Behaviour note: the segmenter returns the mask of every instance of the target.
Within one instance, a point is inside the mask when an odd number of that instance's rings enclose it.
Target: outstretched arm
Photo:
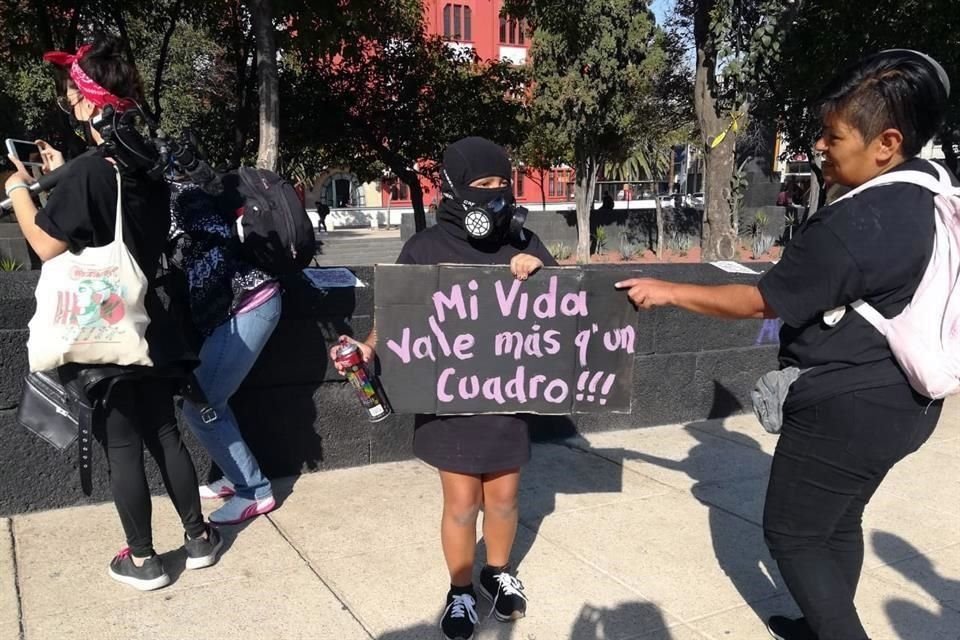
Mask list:
[[[674,306],[699,314],[729,319],[776,318],[777,314],[773,308],[769,306],[757,286],[733,284],[712,286],[678,283],[646,278],[635,278],[616,283],[617,289],[628,289],[628,295],[633,303],[639,308],[650,309],[660,306]]]

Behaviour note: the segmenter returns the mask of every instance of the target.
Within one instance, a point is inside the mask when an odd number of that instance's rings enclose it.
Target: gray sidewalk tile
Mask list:
[[[545,521],[539,531],[542,536],[602,569],[662,606],[664,610],[685,620],[692,619],[738,606],[744,602],[767,598],[775,593],[780,578],[765,548],[760,528],[739,518],[702,504],[688,496],[677,494],[556,515]]]
[[[122,545],[123,536],[119,521],[112,504],[45,512],[17,517],[15,521],[21,577],[21,598],[24,619],[139,598],[140,593],[111,579],[107,573],[109,561]],[[254,579],[304,566],[302,559],[284,540],[267,519],[259,518],[242,526],[221,528],[227,544],[218,565],[198,571],[184,571],[183,532],[178,518],[169,500],[155,497],[153,517],[155,549],[164,557],[164,564],[174,583],[163,590],[164,597],[198,586],[235,580],[239,577]],[[208,512],[219,503],[205,504]]]
[[[620,465],[580,448],[557,444],[535,444],[533,448],[532,461],[523,469],[520,495],[521,513],[526,520],[541,519],[555,513],[622,502],[659,495],[673,491],[670,487],[625,469]]]
[[[528,617],[510,625],[499,623],[493,618],[485,619],[491,607],[481,598],[478,612],[483,623],[477,640],[498,640],[540,638],[603,638],[607,640],[625,640],[679,622],[652,603],[608,575],[578,560],[559,548],[521,528],[515,547],[514,560],[529,599]],[[379,640],[421,640],[435,636],[449,581],[438,537],[431,543],[395,551],[375,551],[360,557],[339,559],[323,562],[322,573],[360,619],[365,622]],[[481,553],[477,565],[484,560]]]
[[[688,622],[688,625],[711,638],[738,640],[770,639],[765,624],[766,619],[773,615],[785,615],[791,617],[799,617],[800,613],[791,596],[785,593],[780,594],[749,604],[745,604],[723,612],[710,615]]]
[[[927,595],[936,600],[945,608],[960,614],[960,543],[945,548],[926,552],[909,559],[876,568],[870,571],[870,575],[901,590]],[[893,555],[905,555],[911,552],[920,553],[911,543],[895,535],[877,532],[868,538],[874,548],[886,550]]]
[[[20,613],[17,592],[15,567],[11,534],[11,521],[6,518],[0,518],[0,631],[7,625],[18,626]],[[14,637],[18,634],[4,635],[0,633],[1,638]]]
[[[865,574],[859,585],[856,600],[857,608],[865,627],[872,640],[956,640],[960,635],[960,613],[943,609],[939,603],[927,595],[917,594],[908,590],[891,588],[890,584]]]
[[[957,640],[960,629],[960,614],[943,608],[936,601],[925,594],[920,594],[904,589],[898,589],[869,575],[865,575],[861,580],[856,599],[857,609],[865,628],[872,640]],[[745,606],[694,621],[689,624],[703,633],[713,638],[734,638],[738,639],[767,638],[764,621],[772,614],[795,616],[799,615],[796,605],[787,593],[779,597]]]
[[[960,477],[958,459],[954,456],[942,453],[931,447],[925,445],[916,453],[907,457],[892,469],[881,488],[886,489],[912,502],[922,504],[937,512],[948,516],[960,514]]]
[[[370,636],[306,566],[302,565],[277,573],[227,581],[174,591],[164,590],[145,594],[120,606],[115,602],[105,602],[83,609],[43,616],[32,616],[26,620],[25,640],[178,640],[190,638],[227,638],[235,640],[369,640]]]
[[[722,436],[718,433],[709,433],[698,428],[674,426],[625,431],[590,434],[585,437],[589,450],[622,465],[628,469],[678,489],[688,490],[697,483],[726,481],[764,476],[769,473],[771,456],[763,451],[758,440],[747,435],[725,430]]]
[[[671,628],[631,637],[627,640],[710,640],[710,638],[685,625],[679,625]],[[605,640],[605,636],[586,636],[586,640]],[[569,640],[581,640],[580,636],[571,636]]]
[[[924,446],[928,447],[939,453],[957,458],[960,458],[960,437],[955,437],[955,438],[933,441]]]
[[[690,423],[691,428],[711,434],[753,448],[757,446],[771,457],[775,449],[778,437],[765,431],[752,413],[728,417],[724,419],[716,419]]]
[[[380,549],[396,548],[436,539],[442,506],[441,487],[436,472],[418,463],[405,462],[396,466],[392,464],[314,474],[299,479],[292,493],[271,517],[294,545],[314,562],[357,555]]]

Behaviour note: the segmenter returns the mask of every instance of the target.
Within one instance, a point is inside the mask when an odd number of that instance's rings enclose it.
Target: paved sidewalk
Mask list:
[[[195,639],[435,640],[447,579],[438,538],[440,491],[434,471],[415,461],[307,475],[281,484],[282,508],[245,526],[223,528],[229,547],[217,567],[185,573],[181,531],[167,499],[155,500],[156,543],[174,577],[172,587],[143,595],[108,579],[105,567],[123,538],[112,505],[98,505],[0,519],[0,639],[59,640]],[[751,417],[599,434],[562,443],[536,445],[522,485],[522,523],[514,555],[530,598],[529,616],[512,626],[485,620],[477,637],[482,640],[750,640],[767,638],[760,620],[771,613],[795,611],[764,546],[760,526],[762,500],[775,438],[764,434]],[[867,556],[857,604],[874,640],[960,640],[960,403],[953,402],[932,441],[893,471],[867,511]]]

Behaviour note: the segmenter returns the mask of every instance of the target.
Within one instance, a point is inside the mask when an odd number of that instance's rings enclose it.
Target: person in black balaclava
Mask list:
[[[510,573],[510,555],[518,524],[518,493],[521,467],[530,459],[529,429],[523,415],[484,415],[462,416],[416,415],[413,452],[421,459],[439,469],[444,498],[441,532],[442,544],[451,579],[440,627],[446,640],[470,640],[477,622],[476,599],[472,578],[476,543],[476,521],[482,504],[484,511],[483,531],[488,564],[481,569],[479,592],[494,603],[494,613],[500,621],[508,622],[525,616],[527,599],[521,583]],[[443,198],[438,210],[436,225],[411,237],[403,247],[398,264],[433,265],[443,263],[509,265],[514,276],[523,281],[543,266],[556,266],[556,261],[536,235],[522,228],[527,211],[515,206],[511,181],[512,168],[505,149],[482,138],[469,137],[448,146],[443,159]],[[377,338],[376,329],[359,345],[366,361],[372,361]],[[336,360],[335,346],[330,359]]]

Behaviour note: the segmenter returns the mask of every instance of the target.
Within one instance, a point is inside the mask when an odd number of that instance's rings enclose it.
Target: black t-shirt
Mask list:
[[[782,367],[813,368],[796,380],[784,408],[794,411],[841,393],[907,383],[906,377],[896,362],[885,338],[850,307],[836,326],[830,327],[823,320],[823,313],[863,298],[887,318],[897,316],[913,297],[932,254],[935,226],[933,194],[921,187],[904,183],[872,188],[819,211],[805,223],[786,249],[782,258],[758,283],[764,299],[783,321],[779,359]],[[892,171],[917,170],[936,176],[936,172],[925,160],[911,159]]]
[[[520,467],[529,460],[529,434],[526,421],[522,416],[514,414],[491,414],[464,416],[441,416],[422,414],[415,417],[414,452],[419,458],[440,469],[465,473],[491,473]],[[446,230],[447,223],[441,220],[438,224],[416,234],[406,242],[397,261],[398,264],[437,265],[443,264],[507,265],[514,256],[524,252],[538,257],[545,266],[557,266],[557,262],[536,235],[524,229],[524,240],[494,247],[480,248],[456,235],[462,229],[455,229],[453,234]]]
[[[146,310],[151,320],[146,336],[155,368],[193,358],[174,320],[157,293],[157,277],[162,253],[165,249],[171,221],[169,188],[164,181],[153,180],[142,174],[129,174],[121,172],[122,204],[124,220],[124,242],[150,283],[145,300]],[[36,218],[36,224],[50,236],[67,244],[69,252],[78,253],[87,247],[104,246],[114,241],[117,197],[116,171],[114,166],[99,154],[77,158],[71,165],[72,169],[58,184]]]

